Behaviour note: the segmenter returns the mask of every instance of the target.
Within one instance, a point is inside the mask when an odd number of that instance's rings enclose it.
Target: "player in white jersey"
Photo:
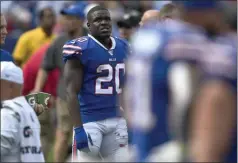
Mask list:
[[[21,96],[21,92],[23,81],[23,74],[22,70],[11,62],[1,62],[1,124],[1,162],[45,162],[41,147],[40,136],[40,125],[37,116],[36,111],[28,103],[24,96]]]

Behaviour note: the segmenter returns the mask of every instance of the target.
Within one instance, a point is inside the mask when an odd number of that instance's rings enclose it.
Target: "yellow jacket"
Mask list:
[[[26,32],[21,35],[16,45],[14,50],[13,55],[14,60],[19,61],[20,61],[21,65],[19,66],[23,67],[23,66],[31,56],[37,50],[43,45],[52,41],[55,37],[55,36],[53,33],[51,36],[47,36],[41,27],[39,27],[32,30]]]

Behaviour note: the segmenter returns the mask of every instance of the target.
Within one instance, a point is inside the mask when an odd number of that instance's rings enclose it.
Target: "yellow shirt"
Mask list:
[[[46,35],[41,27],[39,27],[32,30],[26,32],[21,35],[18,41],[14,50],[13,55],[14,60],[19,61],[20,61],[21,65],[19,66],[23,67],[23,66],[35,51],[39,49],[43,44],[51,42],[55,37],[55,36],[53,33],[50,37]]]

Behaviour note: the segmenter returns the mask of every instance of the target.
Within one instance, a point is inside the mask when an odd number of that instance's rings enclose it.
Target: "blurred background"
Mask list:
[[[1,1],[1,11],[5,16],[8,23],[8,36],[6,40],[7,44],[5,44],[2,48],[10,52],[13,52],[16,43],[20,35],[25,32],[36,27],[38,23],[37,13],[41,10],[48,7],[52,7],[55,12],[57,17],[57,21],[54,30],[54,32],[58,35],[61,29],[60,18],[60,10],[72,4],[77,3],[85,3],[89,5],[92,4],[100,4],[106,7],[111,11],[111,15],[114,23],[113,34],[118,36],[119,34],[118,28],[115,23],[121,18],[122,18],[125,13],[135,10],[141,13],[149,9],[157,9],[161,8],[164,4],[170,1],[128,1],[124,0],[118,1],[84,1],[86,2],[80,1],[81,2],[73,1],[34,1],[28,0],[30,1]]]

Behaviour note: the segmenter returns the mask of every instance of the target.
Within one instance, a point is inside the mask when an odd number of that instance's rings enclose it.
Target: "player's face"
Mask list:
[[[1,34],[0,32],[1,39],[1,43],[0,41],[1,45],[5,43],[5,39],[7,35],[7,23],[4,16],[2,14],[1,19],[0,30]]]
[[[111,18],[109,12],[104,10],[98,10],[100,11],[96,11],[93,13],[92,14],[90,22],[88,24],[89,29],[92,35],[98,37],[103,38],[107,38],[111,36],[112,27]]]

